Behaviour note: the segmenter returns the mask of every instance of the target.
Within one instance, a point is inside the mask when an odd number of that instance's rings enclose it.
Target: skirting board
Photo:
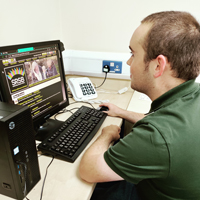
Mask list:
[[[103,60],[117,61],[121,61],[122,63],[122,74],[112,73],[108,73],[107,76],[108,78],[125,79],[130,79],[130,69],[128,65],[126,63],[130,56],[129,54],[124,53],[96,52],[82,51],[70,50],[66,50],[62,53],[63,55],[64,64],[65,70],[65,74],[81,75],[86,76],[105,77],[105,73],[103,72],[102,71],[102,66]]]

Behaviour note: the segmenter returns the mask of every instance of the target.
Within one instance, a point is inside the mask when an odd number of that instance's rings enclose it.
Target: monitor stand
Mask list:
[[[56,120],[52,119],[47,119],[45,123],[41,126],[40,126],[36,132],[35,139],[39,141],[43,141],[45,139],[61,126],[63,123],[63,121]]]

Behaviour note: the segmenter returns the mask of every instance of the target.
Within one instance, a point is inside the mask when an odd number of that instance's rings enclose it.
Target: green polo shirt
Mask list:
[[[193,80],[190,80],[169,91],[152,102],[150,111],[148,115],[134,125],[131,132],[114,146],[110,147],[104,155],[106,163],[118,174],[126,180],[135,184],[136,184],[140,194],[142,195],[144,199],[153,200],[190,200],[195,200],[200,199],[200,85]]]

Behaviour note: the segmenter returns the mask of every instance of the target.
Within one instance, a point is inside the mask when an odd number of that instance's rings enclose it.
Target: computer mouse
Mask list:
[[[108,111],[109,109],[109,108],[105,106],[101,106],[103,107],[100,107],[100,111]]]

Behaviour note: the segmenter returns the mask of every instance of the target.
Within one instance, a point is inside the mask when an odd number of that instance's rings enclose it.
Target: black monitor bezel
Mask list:
[[[46,122],[47,118],[48,119],[57,113],[64,108],[69,105],[69,101],[68,97],[66,81],[65,77],[64,64],[62,54],[62,52],[64,49],[63,43],[59,40],[50,40],[52,41],[35,42],[31,43],[19,44],[6,46],[0,47],[0,52],[6,52],[10,50],[14,50],[24,48],[35,46],[44,46],[48,45],[57,44],[59,48],[60,53],[59,58],[60,62],[60,66],[59,67],[61,80],[65,91],[66,97],[66,101],[60,105],[56,107],[52,108],[44,113],[33,119],[33,124],[37,135],[37,129],[39,129],[42,124]],[[6,101],[6,92],[5,87],[4,89],[1,79],[0,82],[0,100],[4,102],[11,103]]]

